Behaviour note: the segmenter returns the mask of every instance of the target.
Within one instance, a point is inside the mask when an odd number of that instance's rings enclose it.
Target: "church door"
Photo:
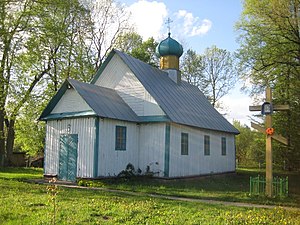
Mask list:
[[[58,178],[61,180],[74,181],[76,180],[77,170],[77,154],[78,138],[78,134],[64,134],[60,136],[60,142],[59,163],[59,171]]]

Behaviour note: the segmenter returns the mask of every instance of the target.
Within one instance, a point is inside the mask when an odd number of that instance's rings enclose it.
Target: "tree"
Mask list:
[[[191,83],[199,87],[199,89],[203,92],[214,107],[220,107],[220,103],[219,101],[224,95],[228,94],[230,90],[234,87],[238,72],[237,68],[235,64],[235,59],[229,51],[212,46],[212,47],[206,49],[203,55],[197,55],[194,51],[190,50],[185,54],[182,64],[183,64],[183,74],[186,79]]]
[[[58,89],[63,81],[70,77],[89,82],[99,67],[118,36],[128,28],[127,20],[128,15],[123,8],[112,0],[91,1],[67,0],[47,0],[39,1],[23,0],[17,1],[7,0],[0,2],[0,65],[0,166],[4,166],[4,158],[9,163],[15,142],[22,150],[32,154],[40,149],[41,137],[44,131],[42,125],[35,122],[41,111]],[[25,126],[33,132],[24,134]]]
[[[229,51],[222,49],[217,48],[215,45],[211,47],[206,49],[203,56],[203,60],[205,81],[206,88],[209,93],[208,98],[211,102],[213,106],[218,106],[219,100],[224,96],[229,93],[229,92],[235,85],[237,78],[237,69],[235,63],[234,58]]]
[[[120,35],[119,36],[116,41],[114,45],[114,47],[123,52],[130,54],[132,51],[143,43],[143,39],[142,36],[135,32],[131,31],[127,32],[126,32]]]
[[[91,31],[91,36],[89,42],[90,46],[88,54],[93,61],[94,66],[97,71],[105,58],[112,49],[119,35],[120,35],[131,29],[130,25],[128,24],[129,14],[122,5],[113,0],[101,0],[97,1],[91,0],[87,0],[87,7],[91,14],[90,20],[93,25],[93,29]]]
[[[18,7],[13,6],[14,2],[8,0],[8,1],[0,1],[0,14],[1,18],[0,23],[1,23],[0,30],[0,49],[1,47],[0,56],[1,56],[0,67],[0,165],[3,167],[6,153],[11,154],[11,150],[12,140],[6,137],[14,136],[14,120],[9,120],[9,111],[6,106],[8,101],[11,101],[10,93],[14,91],[11,85],[13,78],[13,68],[21,49],[23,48],[22,41],[23,43],[29,29],[31,21],[30,16],[30,12],[34,5],[34,3],[28,0],[20,1]],[[24,96],[14,107],[11,105],[13,117],[15,117],[16,112],[24,100],[28,96]],[[24,94],[27,95],[35,84],[36,83],[32,83]],[[35,75],[37,76],[35,80],[39,79],[39,75]],[[47,66],[43,72],[46,72]]]
[[[36,96],[42,96],[46,98],[42,93],[55,93],[47,90],[54,86],[54,91],[57,90],[60,80],[67,78],[58,79],[58,71],[60,71],[60,77],[63,77],[62,68],[70,71],[70,62],[71,58],[69,52],[73,53],[70,36],[75,33],[73,28],[79,28],[74,25],[74,15],[77,14],[77,22],[83,16],[79,14],[84,11],[80,4],[75,0],[70,0],[62,2],[58,0],[52,1],[34,1],[24,0],[18,2],[17,6],[15,1],[1,1],[0,6],[2,19],[1,20],[1,30],[0,44],[1,48],[0,93],[0,165],[4,165],[5,157],[9,165],[15,142],[15,125],[18,117],[23,118],[27,115],[19,115],[20,112],[27,103]],[[35,105],[30,106],[36,109],[40,108]],[[66,61],[65,55],[69,56]],[[38,118],[32,118],[33,121]]]
[[[158,44],[154,39],[153,37],[149,38],[145,41],[143,41],[142,37],[138,34],[135,32],[128,32],[119,36],[114,46],[116,48],[136,58],[153,66],[158,66],[159,62],[159,60],[155,53],[156,49],[156,47]]]
[[[240,133],[236,138],[236,156],[238,163],[239,166],[245,166],[250,167],[257,166],[259,163],[264,162],[265,158],[265,139],[263,134],[256,131],[251,130],[248,126],[244,125],[243,125],[238,121],[234,120],[236,121],[233,121],[233,125],[240,131]]]
[[[251,95],[261,94],[267,85],[273,88],[273,97],[275,104],[290,104],[290,111],[285,113],[281,112],[274,115],[274,126],[277,131],[289,138],[290,144],[288,148],[278,145],[274,150],[275,155],[279,152],[286,153],[281,155],[283,159],[289,162],[291,167],[298,166],[300,159],[300,152],[298,146],[300,146],[300,133],[295,131],[300,129],[300,109],[299,105],[300,99],[300,95],[299,91],[300,85],[300,33],[299,29],[300,21],[299,11],[300,7],[300,0],[294,0],[289,1],[283,0],[263,0],[259,1],[249,0],[245,0],[243,12],[241,19],[236,26],[240,33],[240,39],[241,47],[238,52],[238,55],[244,72],[242,78],[246,80],[252,84]]]
[[[207,93],[207,85],[204,74],[204,69],[203,60],[202,56],[197,54],[194,50],[190,49],[188,49],[186,53],[184,55],[181,63],[182,65],[182,74],[183,76],[187,81],[189,83],[196,86],[207,96],[210,93]]]
[[[24,105],[21,109],[15,124],[15,130],[16,134],[15,141],[15,145],[14,149],[19,149],[19,151],[25,152],[31,156],[36,156],[37,154],[42,152],[44,144],[45,136],[45,128],[44,124],[33,118],[38,118],[41,110],[31,107],[34,105],[40,107],[42,106],[38,103],[38,99],[31,98]]]

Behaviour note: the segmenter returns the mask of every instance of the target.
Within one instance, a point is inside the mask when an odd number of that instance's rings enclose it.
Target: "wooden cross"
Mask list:
[[[251,127],[258,130],[259,131],[266,134],[266,191],[265,189],[267,197],[272,197],[272,185],[273,181],[272,160],[272,139],[274,139],[286,145],[288,145],[288,139],[287,139],[282,136],[278,134],[274,133],[274,130],[272,126],[272,115],[273,111],[282,111],[289,110],[289,106],[287,105],[273,105],[272,102],[272,92],[270,88],[266,88],[266,102],[261,106],[249,106],[249,110],[252,111],[261,111],[263,115],[267,115],[265,117],[265,128],[259,125],[252,122],[251,123]]]

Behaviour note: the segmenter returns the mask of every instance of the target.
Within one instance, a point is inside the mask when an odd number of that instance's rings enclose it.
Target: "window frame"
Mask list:
[[[189,145],[189,140],[188,133],[186,133],[182,132],[181,135],[181,155],[188,155]]]
[[[205,156],[209,156],[210,154],[210,136],[208,135],[204,135],[204,154]]]
[[[227,153],[227,144],[226,137],[222,137],[221,140],[221,153],[224,157]]]
[[[126,151],[127,139],[127,127],[125,126],[121,126],[117,125],[115,131],[115,150],[120,151]]]

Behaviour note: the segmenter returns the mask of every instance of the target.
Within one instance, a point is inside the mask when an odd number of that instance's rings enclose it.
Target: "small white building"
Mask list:
[[[77,178],[91,178],[117,176],[130,162],[136,170],[141,170],[142,174],[148,171],[159,177],[180,177],[229,172],[235,171],[235,135],[239,133],[222,115],[217,112],[198,88],[182,80],[179,71],[179,58],[182,53],[182,46],[170,36],[160,43],[157,50],[160,56],[161,69],[158,69],[119,51],[113,49],[90,84],[70,79],[66,80],[58,92],[51,100],[41,115],[40,119],[46,121],[46,135],[44,175],[56,176],[60,179],[73,181]]]

